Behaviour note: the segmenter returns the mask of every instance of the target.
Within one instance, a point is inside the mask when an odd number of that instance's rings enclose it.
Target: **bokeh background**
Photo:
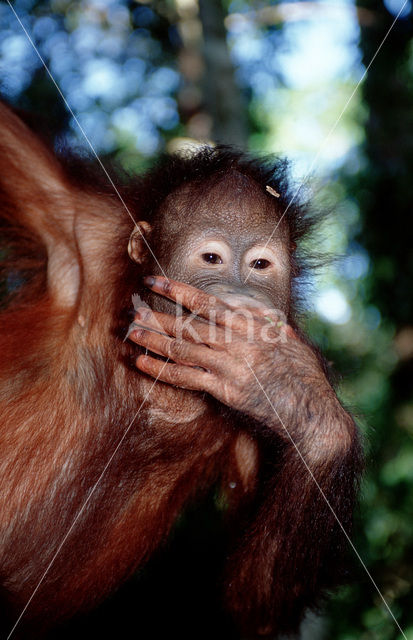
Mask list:
[[[413,638],[413,301],[411,288],[413,270],[413,12],[410,0],[353,0],[264,2],[260,0],[16,0],[12,4],[20,22],[7,2],[0,4],[0,94],[12,104],[38,114],[38,121],[54,136],[56,145],[68,144],[83,153],[91,150],[29,40],[34,44],[102,162],[115,159],[129,171],[142,172],[162,150],[172,151],[198,140],[231,143],[258,153],[273,153],[289,157],[299,196],[331,211],[318,234],[316,248],[336,257],[314,276],[306,292],[308,330],[341,375],[340,396],[354,411],[365,436],[367,464],[356,521],[354,544],[403,630],[403,637],[356,555],[349,549],[350,584],[339,591],[322,610],[303,625],[302,640],[385,640]],[[212,497],[183,516],[169,542],[142,571],[97,610],[64,626],[52,637],[147,638],[240,638],[220,608],[215,582],[220,563],[220,527]],[[378,53],[379,47],[397,16],[396,21]]]

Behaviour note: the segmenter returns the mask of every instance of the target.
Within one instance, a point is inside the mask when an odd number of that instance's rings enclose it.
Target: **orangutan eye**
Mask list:
[[[256,259],[258,260],[254,260],[249,264],[250,268],[259,269],[265,269],[269,267],[271,263],[268,260],[264,259]]]
[[[203,253],[202,256],[203,261],[208,263],[211,264],[222,264],[223,262],[221,258],[218,254],[214,253]]]

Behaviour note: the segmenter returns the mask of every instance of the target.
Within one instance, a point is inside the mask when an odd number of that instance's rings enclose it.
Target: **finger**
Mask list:
[[[220,361],[220,354],[201,344],[195,344],[184,340],[180,340],[144,329],[139,329],[131,333],[130,338],[136,343],[159,355],[165,356],[177,363],[201,367],[205,369],[218,369]]]
[[[254,315],[253,310],[230,305],[218,298],[189,285],[159,276],[146,276],[144,280],[145,285],[152,290],[176,302],[199,316],[219,325],[229,327],[233,330],[243,332],[250,327],[254,320]]]
[[[212,323],[202,321],[193,315],[174,316],[158,312],[153,312],[147,309],[138,311],[135,317],[134,324],[140,327],[146,328],[168,334],[182,340],[186,340],[198,344],[206,344],[218,348],[223,347],[227,337],[223,329]]]
[[[148,307],[141,307],[136,310],[133,324],[138,325],[150,326],[152,330],[157,331],[161,333],[166,333],[164,328],[156,317],[153,311]]]
[[[179,364],[166,363],[147,356],[139,356],[136,362],[136,366],[142,371],[161,381],[183,388],[190,390],[196,390],[209,392],[212,385],[212,375],[207,372]]]
[[[214,296],[209,294],[189,285],[159,276],[149,276],[144,278],[144,283],[147,287],[160,294],[178,303],[203,318],[209,319],[211,309],[220,309],[224,310],[229,307],[225,303]]]

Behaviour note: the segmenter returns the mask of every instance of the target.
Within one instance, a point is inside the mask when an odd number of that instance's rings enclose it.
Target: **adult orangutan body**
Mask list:
[[[294,206],[282,218],[289,196],[281,162],[270,169],[226,149],[203,149],[196,157],[167,159],[159,169],[121,190],[123,201],[111,190],[56,158],[13,113],[1,105],[0,194],[8,249],[5,260],[14,297],[2,315],[1,360],[1,574],[4,596],[16,619],[38,586],[21,622],[42,628],[89,606],[109,593],[147,559],[165,537],[189,498],[219,482],[227,501],[229,518],[237,533],[227,568],[225,602],[242,629],[250,633],[290,632],[297,628],[305,611],[335,581],[346,540],[335,516],[349,529],[360,458],[357,434],[352,417],[342,408],[326,376],[322,361],[294,324],[294,283],[299,271],[294,248],[305,229],[305,212]],[[144,302],[126,342],[132,294],[138,294]],[[177,300],[187,310],[182,318],[175,314]]]

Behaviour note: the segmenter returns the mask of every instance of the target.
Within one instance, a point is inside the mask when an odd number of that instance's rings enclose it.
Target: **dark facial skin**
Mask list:
[[[259,186],[235,171],[232,177],[210,187],[206,182],[202,200],[188,188],[168,199],[163,206],[152,234],[154,250],[166,275],[214,295],[232,304],[243,306],[264,306],[288,312],[290,271],[288,249],[288,230],[282,222],[275,232],[281,213],[275,210],[271,199],[263,193]],[[175,312],[171,306],[151,295],[150,306],[156,309]],[[146,266],[146,272],[162,275],[158,265],[152,259]]]

